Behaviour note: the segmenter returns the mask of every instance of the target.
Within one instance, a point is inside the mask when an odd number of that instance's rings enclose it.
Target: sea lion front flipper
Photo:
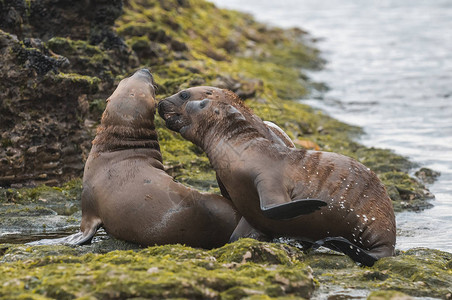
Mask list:
[[[300,215],[310,214],[324,206],[328,204],[322,200],[316,199],[297,199],[290,202],[281,204],[277,204],[272,206],[263,207],[261,202],[261,208],[265,216],[272,219],[288,219],[296,217]]]
[[[318,248],[319,246],[323,246],[331,249],[337,251],[341,252],[347,255],[354,260],[354,261],[366,266],[373,266],[378,259],[374,256],[369,253],[365,250],[353,244],[345,238],[341,237],[328,237],[321,240],[316,241],[313,248]]]
[[[259,196],[261,212],[267,217],[273,219],[288,219],[296,217],[300,215],[310,214],[321,207],[327,205],[327,203],[318,199],[291,199],[280,178],[270,177],[264,177],[269,173],[262,173],[260,177],[257,178],[256,183],[256,188]]]
[[[236,241],[241,238],[251,238],[260,241],[264,241],[268,242],[271,241],[271,237],[265,234],[251,226],[244,217],[242,217],[239,222],[232,234],[229,241],[231,243]]]

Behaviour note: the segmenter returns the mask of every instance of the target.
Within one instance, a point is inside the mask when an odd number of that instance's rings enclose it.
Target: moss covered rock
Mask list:
[[[357,290],[376,291],[398,291],[411,296],[420,297],[432,297],[442,299],[448,299],[452,291],[452,270],[451,265],[452,257],[451,253],[430,249],[420,248],[416,248],[398,254],[397,256],[384,258],[380,260],[372,267],[359,267],[353,264],[348,257],[329,254],[318,254],[314,253],[305,257],[304,262],[312,267],[314,271],[314,277],[319,280],[320,284],[323,288],[330,287],[339,290]],[[393,292],[375,293],[372,295],[387,295],[383,297],[389,297]]]
[[[132,297],[155,298],[203,298],[240,299],[246,297],[256,297],[260,299],[285,298],[311,298],[321,299],[330,295],[363,299],[412,299],[411,297],[430,297],[448,300],[452,291],[450,287],[452,254],[430,249],[413,249],[389,258],[378,261],[374,267],[358,267],[349,257],[328,251],[316,251],[305,254],[297,248],[284,244],[266,243],[245,239],[211,250],[196,249],[179,245],[169,245],[144,248],[112,239],[105,239],[89,246],[32,246],[6,244],[0,245],[0,272],[4,283],[0,293],[4,298],[13,298],[21,294],[28,293],[34,297],[42,296],[60,299],[80,297],[107,298],[127,298]]]
[[[401,292],[395,291],[378,291],[376,292],[372,292],[367,299],[368,300],[413,300],[414,298],[405,294]]]
[[[255,295],[267,295],[271,297],[291,296],[301,298],[309,298],[315,287],[311,269],[300,261],[289,259],[267,261],[264,259],[235,261],[225,258],[224,253],[230,250],[221,248],[211,251],[205,251],[177,245],[166,245],[146,248],[142,250],[114,251],[104,254],[83,254],[76,249],[64,246],[38,246],[32,247],[16,246],[0,249],[2,263],[0,269],[3,284],[0,290],[1,297],[10,298],[26,295],[37,298],[37,296],[60,299],[71,299],[80,297],[91,298],[169,298],[238,299]],[[276,253],[285,257],[291,257],[297,250],[289,246],[281,247],[277,245],[261,243],[251,240],[243,240],[234,244],[236,249],[253,249],[258,253]]]

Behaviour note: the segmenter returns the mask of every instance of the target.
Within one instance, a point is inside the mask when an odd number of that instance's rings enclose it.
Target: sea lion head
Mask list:
[[[206,98],[201,100],[194,100],[185,102],[179,101],[179,106],[167,99],[164,100],[159,103],[159,113],[165,121],[168,128],[181,134],[185,138],[201,146],[203,140],[209,131],[214,131],[216,136],[220,136],[227,131],[232,132],[235,127],[240,127],[242,122],[246,122],[245,118],[241,112],[231,104]]]
[[[121,125],[132,126],[136,123],[139,123],[143,120],[153,119],[156,110],[155,89],[153,75],[146,69],[140,69],[131,76],[122,80],[111,96],[107,100],[107,105],[102,118],[102,124],[106,126],[113,125]]]
[[[159,114],[166,121],[166,126],[169,128],[176,127],[175,131],[179,131],[176,129],[181,125],[179,115],[180,115],[180,111],[187,102],[192,101],[198,101],[203,99],[207,99],[215,101],[224,102],[230,104],[243,113],[247,113],[251,111],[246,107],[236,94],[231,91],[224,89],[208,86],[200,86],[198,87],[194,87],[183,90],[173,95],[162,100],[159,104]]]
[[[156,158],[161,161],[161,156],[156,132],[154,122],[156,107],[154,80],[150,72],[146,69],[142,69],[137,71],[131,76],[122,80],[111,96],[106,100],[107,104],[102,117],[100,126],[98,126],[96,136],[92,143],[97,147],[97,151],[111,151],[120,149],[143,148],[149,148],[156,149]]]

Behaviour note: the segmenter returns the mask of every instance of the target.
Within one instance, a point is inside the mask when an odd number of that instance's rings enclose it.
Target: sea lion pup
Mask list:
[[[252,112],[240,99],[236,94],[231,91],[224,89],[208,86],[198,86],[185,89],[161,101],[158,105],[167,106],[166,108],[159,109],[159,111],[165,110],[168,115],[172,115],[171,107],[178,107],[184,104],[188,101],[203,99],[210,99],[216,101],[221,101],[229,103],[241,112],[244,116],[253,126],[257,130],[265,137],[279,144],[294,148],[296,147],[290,138],[282,129],[272,122],[264,121]],[[247,237],[267,241],[271,239],[249,225],[246,219],[242,218],[239,223],[231,238],[231,242],[243,237]],[[222,195],[230,200],[228,192],[217,175],[217,181]]]
[[[379,258],[394,255],[396,232],[393,208],[384,186],[373,172],[360,163],[348,157],[335,153],[294,149],[282,146],[266,138],[254,128],[241,112],[229,104],[207,99],[198,101],[191,101],[179,107],[171,107],[171,114],[167,114],[165,110],[169,105],[159,105],[160,115],[164,116],[167,127],[177,132],[203,149],[231,197],[240,214],[254,227],[269,235],[290,237],[327,246],[345,253],[358,262],[370,266]],[[309,215],[296,216],[305,208],[292,203],[310,201],[305,199],[318,199],[312,203],[313,209],[320,208]],[[284,208],[286,205],[290,210],[280,209],[269,215],[265,211],[266,207]],[[326,202],[327,206],[319,207]]]
[[[211,248],[226,244],[240,217],[229,200],[218,195],[201,193],[176,182],[164,171],[160,149],[154,125],[154,117],[157,104],[155,100],[154,82],[151,73],[143,68],[130,77],[122,80],[115,91],[107,100],[107,105],[85,166],[83,179],[81,232],[65,238],[59,239],[58,243],[82,244],[90,242],[99,227],[104,227],[106,232],[117,238],[146,246],[158,244],[180,243],[194,247]]]

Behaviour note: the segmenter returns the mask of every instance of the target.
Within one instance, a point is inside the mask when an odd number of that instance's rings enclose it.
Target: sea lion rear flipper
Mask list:
[[[324,206],[328,204],[322,200],[316,199],[300,199],[292,200],[291,202],[269,206],[263,206],[263,202],[261,197],[261,208],[265,216],[272,219],[288,219],[296,217],[300,215],[310,214]]]
[[[28,243],[26,245],[36,246],[37,245],[55,245],[59,244],[74,245],[82,245],[90,243],[90,242],[96,233],[99,228],[101,224],[93,224],[89,229],[84,232],[80,231],[74,234],[65,237],[53,239],[44,239]]]
[[[347,255],[354,260],[354,261],[366,266],[372,266],[378,259],[367,251],[353,244],[345,238],[341,237],[328,237],[321,240],[316,241],[313,248],[318,248],[319,246],[323,246],[331,249],[337,251],[341,252]]]

